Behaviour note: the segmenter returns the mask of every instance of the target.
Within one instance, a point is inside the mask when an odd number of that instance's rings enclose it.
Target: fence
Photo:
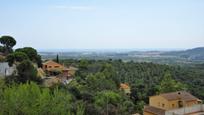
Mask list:
[[[204,112],[204,104],[198,104],[200,105],[195,105],[191,107],[185,107],[178,109],[170,110],[165,112],[165,115],[183,115],[193,113],[200,112]]]

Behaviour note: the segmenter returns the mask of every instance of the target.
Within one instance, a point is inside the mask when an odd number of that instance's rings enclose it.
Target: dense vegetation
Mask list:
[[[5,36],[0,38],[0,42],[4,45],[0,47],[0,52],[4,54],[4,60],[8,62],[10,66],[15,65],[17,69],[17,73],[0,80],[0,114],[20,114],[27,115],[38,114],[42,115],[47,114],[57,114],[70,115],[74,114],[79,115],[128,115],[134,113],[142,113],[142,110],[145,104],[148,104],[148,97],[156,94],[184,90],[188,91],[200,99],[204,100],[204,64],[195,65],[191,65],[187,67],[173,66],[142,62],[140,63],[129,61],[125,62],[121,60],[87,60],[83,59],[77,60],[73,59],[59,60],[58,54],[55,61],[62,63],[68,66],[71,65],[78,68],[78,70],[73,80],[68,85],[56,84],[55,86],[48,88],[42,87],[41,80],[37,75],[37,67],[41,67],[41,58],[35,49],[30,47],[26,47],[13,50],[12,47],[17,43],[11,36]],[[124,91],[119,88],[121,83],[129,84],[131,91],[131,95],[126,95]]]
[[[34,83],[29,83],[17,85],[13,84],[12,86],[6,86],[2,80],[0,80],[0,114],[3,115],[8,115],[6,114],[13,115],[46,115],[44,114],[54,115],[58,114],[63,115],[69,115],[74,114],[79,115],[83,115],[84,111],[84,107],[83,103],[79,102],[76,102],[71,95],[67,91],[63,91],[57,88],[54,88],[53,90],[46,88],[42,88],[36,84]]]
[[[33,105],[32,108],[37,108],[30,111],[32,112],[41,114],[41,112],[47,112],[47,109],[44,110],[45,104],[59,104],[54,108],[48,109],[53,110],[70,113],[72,112],[75,114],[79,109],[79,112],[84,114],[91,115],[99,114],[103,115],[108,114],[121,114],[123,115],[138,112],[142,112],[143,106],[148,103],[148,96],[154,95],[158,93],[168,92],[182,90],[186,90],[190,92],[199,98],[203,100],[204,98],[204,88],[203,90],[204,82],[203,78],[204,74],[203,65],[199,65],[189,68],[173,67],[166,65],[162,65],[150,63],[145,63],[123,62],[120,60],[102,60],[98,61],[92,60],[61,60],[61,63],[78,67],[79,69],[75,78],[71,83],[66,86],[61,85],[55,86],[50,89],[41,87],[33,83],[29,84],[28,83],[24,84],[16,85],[1,85],[1,89],[0,91],[3,102],[2,106],[4,106],[1,112],[10,111],[17,109],[22,105],[23,111],[15,111],[18,112],[28,114],[30,108],[26,104]],[[119,83],[128,83],[131,87],[131,96],[125,95],[123,91],[119,90]],[[62,95],[63,98],[55,97],[55,95]],[[79,104],[77,103],[81,103],[80,107],[72,107],[74,106]],[[43,97],[45,92],[48,97]],[[66,99],[67,105],[65,105],[65,101],[61,101]],[[38,104],[40,99],[42,105]],[[23,96],[18,98],[17,96]],[[57,99],[54,101],[51,99]],[[51,113],[55,111],[49,111]],[[13,103],[18,103],[17,105]],[[45,107],[48,108],[52,106]],[[33,96],[29,95],[32,94]]]
[[[120,60],[101,60],[97,61],[93,60],[63,60],[62,62],[68,65],[73,65],[79,68],[78,75],[77,73],[76,79],[75,86],[71,86],[78,90],[79,97],[83,95],[83,91],[89,94],[89,98],[90,100],[94,99],[98,92],[109,90],[114,91],[119,94],[121,93],[117,92],[119,83],[127,83],[131,86],[131,90],[130,101],[128,96],[122,95],[122,97],[128,99],[127,101],[134,109],[135,112],[141,112],[143,108],[144,104],[148,104],[148,97],[160,93],[169,92],[173,91],[186,90],[190,92],[194,95],[203,100],[204,98],[204,90],[203,88],[204,84],[204,80],[203,78],[204,74],[203,65],[195,66],[192,68],[185,68],[177,66],[159,65],[160,64],[147,63],[123,62]],[[122,103],[118,103],[119,105],[123,105]],[[92,105],[93,107],[92,102],[88,103]],[[135,105],[133,107],[132,103]]]
[[[31,47],[17,48],[19,49],[14,50],[13,48],[16,44],[17,43],[15,39],[13,37],[9,36],[3,36],[1,37],[0,38],[0,62],[8,62],[8,65],[11,66],[15,67],[16,69],[11,76],[7,77],[6,77],[5,81],[8,83],[16,82],[17,83],[24,83],[32,81],[38,82],[39,83],[41,81],[39,77],[37,75],[37,67],[41,67],[42,65],[41,56],[39,55],[38,54],[37,50]]]

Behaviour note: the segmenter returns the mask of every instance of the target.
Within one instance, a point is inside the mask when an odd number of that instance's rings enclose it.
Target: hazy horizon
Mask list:
[[[17,40],[17,44],[15,48],[30,46],[40,50],[45,49],[71,49],[78,50],[95,49],[99,50],[108,49],[154,49],[189,49],[204,46],[204,0],[147,0],[137,1],[139,0],[70,0],[0,0],[0,12],[1,16],[0,21],[0,36],[5,35],[13,36]]]
[[[171,48],[169,49],[155,48],[141,49],[137,48],[134,48],[130,49],[37,49],[39,53],[40,52],[122,52],[137,51],[181,51],[188,50],[188,48],[186,49],[180,48]],[[189,49],[193,49],[191,48],[189,48]]]

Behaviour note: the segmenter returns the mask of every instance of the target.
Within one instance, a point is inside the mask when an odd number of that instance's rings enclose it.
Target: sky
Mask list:
[[[0,36],[7,35],[13,36],[17,41],[15,48],[30,46],[39,49],[185,49],[204,46],[204,0],[0,0]]]

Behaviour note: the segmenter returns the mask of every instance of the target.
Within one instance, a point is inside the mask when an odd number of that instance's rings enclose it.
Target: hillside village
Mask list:
[[[27,56],[29,57],[33,66],[37,71],[37,77],[42,80],[44,86],[49,87],[58,83],[68,84],[73,78],[75,73],[77,70],[77,68],[70,66],[71,67],[66,67],[58,63],[51,60],[46,60],[43,62],[41,62],[41,57],[38,61],[35,57],[39,57],[36,50],[30,47],[27,47],[13,51],[12,47],[16,44],[16,42],[12,37],[8,36],[2,36],[1,39],[1,43],[5,45],[3,46],[1,46],[1,50],[0,59],[1,60],[0,67],[0,76],[4,78],[7,77],[14,75],[14,76],[19,74],[18,73],[17,66],[24,60],[26,60]],[[11,42],[9,41],[13,41],[13,43]],[[39,61],[40,63],[36,62]],[[17,51],[20,50],[22,51]],[[30,58],[29,56],[30,54]]]
[[[137,114],[150,115],[204,115],[204,106],[202,100],[185,91],[179,90],[183,88],[183,87],[180,83],[173,80],[167,75],[162,81],[163,82],[160,88],[161,92],[168,92],[166,93],[160,93],[157,95],[151,95],[148,100],[149,104],[142,104],[139,109],[134,109],[134,101],[132,102],[129,100],[142,100],[143,96],[137,98],[136,94],[145,91],[142,90],[143,86],[139,86],[138,90],[126,82],[122,82],[115,81],[114,74],[113,75],[114,70],[111,66],[107,64],[103,64],[98,73],[92,73],[90,74],[85,71],[90,70],[96,71],[94,67],[88,66],[88,62],[84,61],[79,61],[79,66],[66,66],[62,60],[61,65],[58,54],[55,59],[51,60],[42,60],[40,56],[34,48],[28,47],[20,48],[13,51],[13,47],[16,43],[15,39],[9,36],[2,36],[0,39],[2,45],[0,51],[0,75],[1,79],[5,79],[6,83],[12,84],[12,82],[19,83],[29,83],[33,81],[39,84],[44,87],[51,88],[56,86],[54,85],[64,85],[60,87],[71,87],[67,89],[75,95],[75,100],[79,100],[83,99],[87,101],[87,103],[92,103],[93,99],[89,99],[95,91],[99,91],[104,90],[104,92],[97,93],[95,98],[99,98],[100,101],[96,100],[97,106],[101,106],[102,115],[114,114],[119,113],[114,109],[119,109],[118,103],[122,103],[124,99],[127,105],[123,105],[127,109],[123,110],[124,114],[132,114],[139,115]],[[110,96],[110,102],[112,105],[105,103],[107,96]],[[106,106],[111,106],[114,108],[110,112]],[[170,85],[162,86],[164,84],[168,82],[170,82]],[[118,94],[113,92],[114,90],[120,94]],[[89,110],[88,112],[93,112],[93,110]],[[82,90],[81,94],[78,89]],[[104,95],[106,97],[100,97]],[[85,109],[91,109],[91,107]],[[118,82],[118,85],[114,85],[117,83]],[[108,90],[112,89],[112,91]]]
[[[49,87],[56,84],[60,83],[64,84],[68,84],[73,78],[75,74],[75,73],[78,69],[74,67],[71,66],[69,67],[68,68],[58,63],[51,60],[49,60],[42,63],[42,69],[40,66],[39,68],[35,66],[37,70],[37,76],[41,78],[43,82],[44,86]],[[12,75],[17,73],[16,65],[14,64],[11,66],[9,66],[8,62],[1,62],[0,65],[0,76],[3,78],[8,77]]]

